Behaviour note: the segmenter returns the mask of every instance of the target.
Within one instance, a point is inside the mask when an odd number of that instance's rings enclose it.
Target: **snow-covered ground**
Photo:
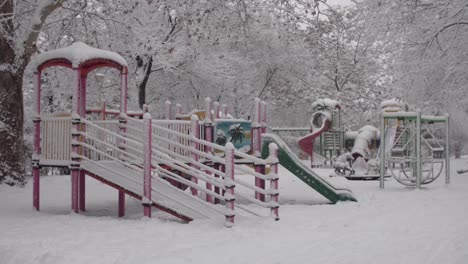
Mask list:
[[[70,213],[70,178],[66,176],[43,176],[41,183],[41,212],[35,212],[32,208],[32,197],[31,183],[24,188],[0,187],[0,263],[202,263],[206,264],[215,263],[373,263],[438,263],[468,263],[468,174],[458,175],[454,170],[468,167],[468,158],[452,162],[452,183],[447,187],[442,178],[420,190],[408,189],[392,180],[386,181],[386,190],[380,190],[376,181],[361,182],[338,179],[352,189],[359,202],[347,202],[334,205],[322,204],[326,201],[289,173],[281,169],[280,189],[281,193],[280,221],[276,222],[269,218],[244,218],[239,220],[233,228],[223,228],[223,221],[207,220],[183,224],[159,212],[154,212],[155,218],[145,219],[138,201],[127,198],[127,216],[122,219],[117,218],[117,191],[88,177],[87,184],[87,211],[84,216]],[[327,175],[328,171],[321,170],[320,174]]]

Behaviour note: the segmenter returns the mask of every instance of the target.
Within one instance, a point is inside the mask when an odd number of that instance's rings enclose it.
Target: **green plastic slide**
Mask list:
[[[276,143],[278,147],[279,157],[279,163],[294,175],[326,198],[332,203],[335,203],[341,201],[357,201],[350,190],[337,188],[332,185],[324,179],[319,176],[309,168],[302,163],[281,138],[273,134],[262,134],[263,142],[262,153],[263,159],[269,156],[269,149],[268,147],[270,143]]]

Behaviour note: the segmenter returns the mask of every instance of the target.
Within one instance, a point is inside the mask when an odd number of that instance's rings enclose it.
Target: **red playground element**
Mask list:
[[[325,112],[320,111],[313,114],[312,120],[312,132],[309,134],[303,137],[298,140],[298,144],[301,150],[305,153],[309,155],[311,159],[311,164],[313,160],[314,148],[314,140],[318,137],[323,133],[329,130],[331,125],[331,119],[329,118],[329,114]],[[317,125],[320,119],[322,124],[319,126]]]

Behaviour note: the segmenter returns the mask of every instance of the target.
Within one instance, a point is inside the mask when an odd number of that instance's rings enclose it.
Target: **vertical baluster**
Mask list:
[[[278,183],[279,179],[278,172],[278,166],[279,162],[278,155],[278,146],[274,143],[269,143],[269,155],[268,160],[270,164],[270,171],[269,175],[270,183],[270,202],[271,216],[273,216],[276,221],[279,220],[279,198]]]
[[[234,176],[234,145],[230,142],[226,144],[225,155],[225,175],[224,182],[225,190],[224,199],[226,203],[225,220],[225,225],[228,227],[232,227],[234,223],[235,212],[234,210],[235,198],[235,194],[234,187],[235,189]]]
[[[191,119],[191,126],[192,138],[195,139],[199,139],[200,135],[199,134],[199,121],[198,116],[192,114]],[[196,163],[198,163],[199,158],[198,154],[193,151],[191,152],[192,158],[192,160]],[[195,151],[199,149],[199,143],[193,139],[192,143],[192,147]],[[192,195],[198,195],[198,191],[196,188],[190,187],[190,188]],[[195,183],[196,184],[198,184],[198,180],[195,176],[191,176],[191,181]],[[191,165],[195,170],[199,167],[195,164],[191,164]]]
[[[152,164],[151,166],[152,150],[152,121],[151,116],[148,112],[143,115],[144,122],[143,133],[143,146],[144,156],[143,165],[144,171],[143,175],[144,179],[144,188],[143,193],[142,202],[144,209],[144,215],[147,217],[151,217],[151,213],[152,199],[151,194],[152,190],[151,177]]]

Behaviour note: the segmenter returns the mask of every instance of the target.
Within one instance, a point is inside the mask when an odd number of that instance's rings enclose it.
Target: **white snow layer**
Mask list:
[[[382,101],[380,105],[381,107],[381,109],[394,109],[395,111],[400,110],[404,110],[404,106],[405,104],[401,100],[394,98],[391,99]]]
[[[0,255],[2,264],[55,263],[140,263],[201,263],[208,264],[231,263],[270,263],[299,264],[305,263],[350,264],[376,263],[383,264],[405,263],[418,264],[441,263],[464,264],[468,258],[468,175],[458,175],[455,170],[468,168],[467,159],[452,161],[452,183],[446,187],[442,178],[420,190],[407,188],[390,179],[386,181],[385,190],[380,190],[378,181],[348,181],[340,177],[327,177],[331,170],[321,169],[316,171],[330,180],[345,182],[357,197],[358,202],[341,202],[335,205],[328,205],[324,199],[281,167],[279,172],[280,200],[280,221],[275,222],[270,218],[238,218],[233,228],[224,228],[223,221],[199,220],[184,225],[154,209],[152,219],[144,218],[141,202],[127,196],[127,216],[121,219],[117,218],[117,191],[90,178],[86,181],[87,201],[87,212],[82,215],[70,213],[70,176],[44,176],[41,180],[41,212],[32,210],[32,179],[24,189],[0,185]]]
[[[380,133],[379,129],[375,128],[376,127],[370,125],[366,125],[359,129],[356,137],[354,143],[351,153],[359,153],[362,157],[366,157],[369,152],[369,151],[368,147],[373,139],[377,140],[378,139],[380,138]]]
[[[318,106],[326,107],[332,109],[333,109],[340,105],[340,103],[339,101],[327,98],[323,99],[319,99],[312,103],[311,107],[314,109],[315,108]]]
[[[37,56],[33,61],[33,67],[36,68],[45,62],[49,60],[56,59],[66,59],[72,63],[72,67],[76,68],[82,63],[90,60],[99,58],[108,60],[113,61],[123,66],[127,66],[125,59],[118,54],[114,52],[103,50],[88,46],[84,43],[80,42],[76,42],[71,45],[67,47],[54,50],[43,53]]]

